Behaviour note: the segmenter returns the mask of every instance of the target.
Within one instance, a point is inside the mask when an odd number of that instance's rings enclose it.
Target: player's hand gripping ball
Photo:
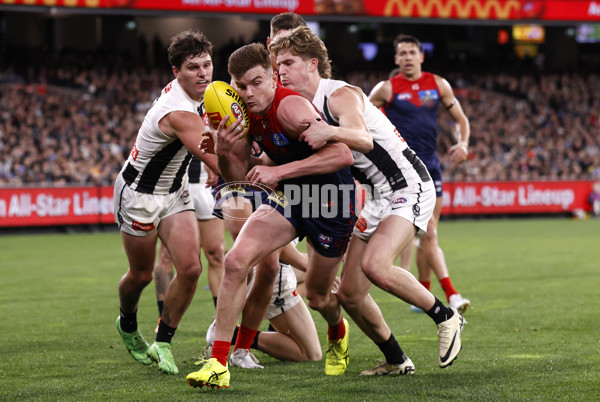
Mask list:
[[[239,126],[245,131],[249,124],[249,118],[247,109],[245,104],[235,89],[228,84],[222,81],[213,81],[207,86],[204,96],[204,103],[207,116],[210,121],[213,128],[216,128],[223,118],[229,114],[229,119],[226,125],[227,127],[236,121],[239,117],[243,116],[243,123]]]

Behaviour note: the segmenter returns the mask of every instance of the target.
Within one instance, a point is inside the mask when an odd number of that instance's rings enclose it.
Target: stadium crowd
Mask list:
[[[94,62],[81,63],[81,57],[65,57],[36,70],[7,67],[0,71],[0,186],[11,187],[38,185],[111,185],[130,150],[141,120],[160,90],[172,77],[171,70],[151,70],[119,64],[117,68]],[[600,179],[600,74],[530,74],[516,75],[502,74],[474,75],[466,79],[461,74],[443,71],[443,75],[451,82],[471,124],[470,156],[467,162],[459,166],[452,166],[445,151],[454,143],[454,123],[446,113],[440,113],[440,145],[445,181],[563,180]],[[362,88],[368,94],[376,83],[387,78],[390,72],[358,71],[339,77]]]

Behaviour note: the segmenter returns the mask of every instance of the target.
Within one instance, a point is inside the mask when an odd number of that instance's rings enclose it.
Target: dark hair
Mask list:
[[[179,69],[180,69],[185,60],[206,54],[212,57],[213,46],[212,44],[203,33],[196,30],[187,30],[177,34],[171,38],[168,50],[168,58],[171,65]]]
[[[294,29],[286,35],[281,36],[276,39],[270,44],[269,49],[273,55],[277,55],[280,51],[288,49],[294,56],[299,56],[304,60],[315,58],[318,60],[318,70],[321,78],[331,78],[331,62],[329,58],[327,49],[323,41],[306,26],[301,26]]]
[[[307,26],[306,22],[303,17],[298,14],[291,12],[284,12],[286,13],[281,13],[275,16],[271,19],[270,26],[271,34],[275,34],[281,30],[291,30],[300,26]]]
[[[400,34],[395,38],[393,44],[395,52],[396,50],[397,52],[397,48],[400,43],[412,43],[416,45],[421,53],[423,52],[422,45],[420,41],[415,37],[410,35]]]
[[[253,44],[246,45],[238,49],[231,54],[228,61],[228,72],[234,79],[243,75],[249,70],[256,66],[261,66],[267,71],[272,68],[269,53],[263,44],[259,43],[251,43]]]

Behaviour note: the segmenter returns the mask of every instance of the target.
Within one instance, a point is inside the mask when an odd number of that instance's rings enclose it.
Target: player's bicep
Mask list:
[[[161,120],[160,125],[161,131],[168,135],[174,135],[178,137],[189,151],[193,153],[198,153],[198,147],[202,139],[202,135],[206,130],[204,122],[200,116],[196,113],[184,111],[175,111],[170,113]]]
[[[381,107],[385,106],[389,103],[392,96],[392,90],[390,80],[385,80],[387,81],[382,81],[377,84],[372,90],[368,97],[371,102],[377,107]]]
[[[340,126],[345,127],[351,127],[356,128],[355,124],[359,123],[366,127],[364,123],[364,110],[365,108],[364,99],[361,92],[357,89],[347,87],[343,87],[334,92],[328,102],[329,109],[333,116],[340,122]],[[343,125],[342,122],[350,123],[347,125]]]
[[[307,128],[306,124],[301,123],[302,120],[307,119],[313,119],[320,118],[319,114],[311,103],[303,97],[293,95],[295,96],[288,96],[281,101],[277,110],[277,118],[286,131],[297,138]]]

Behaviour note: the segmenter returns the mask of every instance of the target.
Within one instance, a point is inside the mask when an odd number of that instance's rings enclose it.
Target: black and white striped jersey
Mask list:
[[[158,123],[167,114],[174,111],[187,111],[195,113],[202,113],[202,103],[194,100],[185,92],[175,78],[164,88],[147,113],[138,133],[134,146],[121,172],[127,184],[136,191],[151,194],[167,194],[177,191],[187,179],[187,168],[192,157],[179,138],[165,135],[159,128]]]
[[[373,138],[373,149],[367,153],[363,153],[352,150],[354,163],[351,169],[355,179],[372,190],[382,198],[388,198],[394,191],[432,180],[425,166],[408,146],[391,122],[379,109],[374,106],[360,88],[364,104],[364,117]],[[338,120],[332,116],[329,110],[328,100],[335,91],[345,86],[357,88],[343,81],[328,79],[321,79],[316,93],[312,101],[330,125],[340,126]]]

